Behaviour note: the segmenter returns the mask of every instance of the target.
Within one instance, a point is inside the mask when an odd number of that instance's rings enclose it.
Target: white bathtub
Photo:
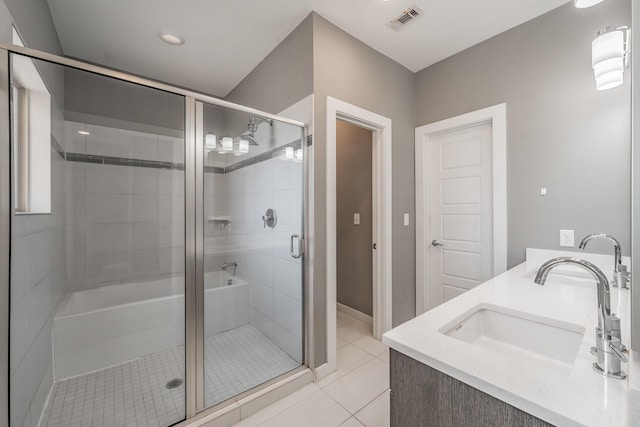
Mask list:
[[[62,301],[53,320],[54,379],[58,380],[112,366],[141,356],[184,344],[184,278],[171,278],[152,281],[109,285],[94,289],[70,293]],[[248,283],[237,276],[233,277],[224,271],[205,274],[205,332],[208,336],[249,323],[249,304],[250,296]]]

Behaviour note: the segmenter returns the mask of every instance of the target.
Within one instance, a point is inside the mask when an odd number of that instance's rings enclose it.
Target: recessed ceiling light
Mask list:
[[[77,132],[79,133],[77,134],[84,135],[90,135],[90,132],[82,130],[81,130]]]
[[[161,32],[160,31],[159,36],[165,43],[175,46],[183,45],[185,43],[185,39],[182,37],[178,35],[169,33],[170,32]]]

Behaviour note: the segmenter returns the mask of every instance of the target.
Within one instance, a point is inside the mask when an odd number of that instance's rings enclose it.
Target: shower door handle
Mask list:
[[[304,253],[303,246],[303,240],[304,240],[301,236],[297,234],[292,234],[290,240],[290,253],[291,257],[297,259],[301,258]],[[294,239],[297,239],[298,242],[297,255],[294,251]]]

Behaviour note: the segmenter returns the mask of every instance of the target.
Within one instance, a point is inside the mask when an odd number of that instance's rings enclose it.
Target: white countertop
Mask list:
[[[534,284],[533,277],[541,263],[539,255],[550,256],[544,260],[557,256],[572,256],[563,252],[539,251],[537,257],[528,255],[528,261],[417,317],[384,334],[383,342],[392,348],[490,395],[552,424],[560,426],[640,426],[640,357],[637,353],[630,354],[630,364],[622,364],[629,377],[624,380],[606,378],[592,369],[595,358],[590,352],[590,347],[595,345],[595,328],[597,324],[597,299],[595,282],[591,280],[566,280],[556,274],[561,268],[553,270],[544,286]],[[526,362],[489,352],[438,332],[442,327],[453,322],[461,315],[482,303],[505,307],[520,312],[584,326],[585,330],[575,362],[555,370],[551,364]],[[611,288],[611,310],[621,318],[622,340],[628,347],[630,340],[630,291]],[[610,271],[598,260],[597,264],[610,277]],[[603,259],[612,265],[612,256]],[[590,259],[583,252],[581,258]]]

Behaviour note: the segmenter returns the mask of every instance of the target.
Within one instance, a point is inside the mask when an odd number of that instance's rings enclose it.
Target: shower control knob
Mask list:
[[[269,227],[269,228],[273,228],[276,226],[277,222],[277,215],[275,210],[270,208],[266,210],[266,214],[262,216],[262,219],[264,224],[264,228]]]

